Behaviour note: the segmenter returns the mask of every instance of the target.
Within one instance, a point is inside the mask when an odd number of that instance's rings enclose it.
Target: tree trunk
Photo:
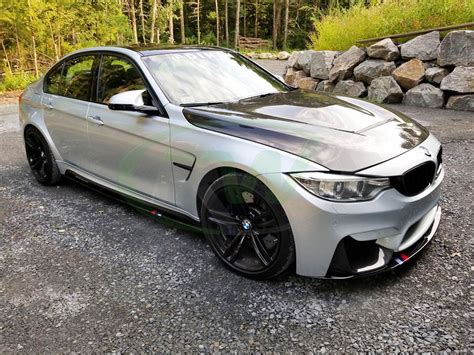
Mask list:
[[[197,0],[197,33],[198,43],[199,45],[201,41],[200,22],[200,0]]]
[[[174,35],[173,16],[173,5],[171,1],[169,5],[170,6],[168,15],[169,27],[169,37],[168,41],[170,44],[174,44]]]
[[[283,48],[286,49],[287,47],[288,30],[289,12],[289,0],[285,0],[285,10],[284,29],[284,33],[283,44]]]
[[[281,15],[281,11],[280,0],[274,0],[273,3],[273,49],[277,49],[278,45],[278,34],[280,26]]]
[[[135,44],[138,44],[138,40],[137,25],[136,20],[135,7],[134,0],[129,0],[130,13],[131,25],[132,25],[133,39]]]
[[[186,40],[185,35],[185,27],[184,8],[184,1],[182,0],[180,2],[180,21],[181,39],[181,43],[184,44],[185,44]]]
[[[155,32],[155,28],[157,11],[157,0],[153,0],[152,7],[152,13],[150,33],[150,42],[153,43],[154,43]]]
[[[37,60],[37,56],[36,43],[35,38],[33,35],[32,38],[33,54],[34,64],[35,72],[35,76],[38,77],[39,75],[38,64]]]
[[[243,0],[243,36],[246,37],[247,35],[247,13],[246,0]]]
[[[140,16],[141,22],[142,36],[142,40],[143,44],[146,44],[145,27],[145,22],[144,17],[145,17],[143,9],[143,0],[140,0],[139,4],[140,8]]]
[[[254,37],[258,38],[258,0],[255,0],[255,15],[254,32]]]
[[[225,34],[226,46],[229,47],[229,35],[228,18],[228,0],[225,0]]]
[[[236,15],[235,20],[236,18],[235,27],[235,41],[234,45],[235,49],[239,49],[239,38],[240,14],[240,0],[236,0]]]
[[[17,51],[19,66],[20,69],[23,69],[23,62],[22,53],[20,45],[18,33],[18,29],[16,25],[15,26],[15,36]],[[2,42],[3,44],[3,41]]]
[[[220,30],[219,25],[220,27],[219,20],[219,7],[218,0],[215,0],[216,19],[216,45],[219,46],[220,44]]]
[[[9,73],[10,74],[12,74],[12,69],[8,56],[4,43],[3,39],[1,39],[1,45],[4,53],[5,59]]]

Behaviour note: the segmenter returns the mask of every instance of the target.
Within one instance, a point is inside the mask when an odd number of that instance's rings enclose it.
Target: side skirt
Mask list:
[[[151,201],[153,199],[143,196],[146,198],[140,198],[137,193],[130,191],[130,193],[123,187],[114,188],[112,183],[108,182],[103,184],[94,179],[90,179],[74,169],[66,168],[64,176],[71,180],[96,192],[124,203],[128,204],[140,212],[157,219],[161,222],[177,228],[194,232],[202,233],[201,225],[199,220],[184,211],[180,211],[176,208],[171,209],[159,202]]]

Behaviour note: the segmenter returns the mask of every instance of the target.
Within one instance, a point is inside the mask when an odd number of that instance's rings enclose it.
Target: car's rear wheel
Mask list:
[[[201,216],[204,233],[213,251],[225,265],[241,275],[256,279],[266,279],[274,277],[284,271],[293,263],[295,256],[295,249],[291,229],[287,218],[280,204],[270,190],[256,178],[245,174],[233,173],[219,178],[210,186],[203,199],[201,210]]]
[[[28,127],[25,131],[25,149],[29,165],[37,181],[44,185],[53,185],[59,182],[61,178],[60,172],[53,155],[45,139],[39,130],[33,127]]]

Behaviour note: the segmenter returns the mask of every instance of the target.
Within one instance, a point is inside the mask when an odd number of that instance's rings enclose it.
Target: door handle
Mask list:
[[[45,105],[44,103],[44,106],[47,110],[51,110],[55,107],[50,103],[46,103]]]
[[[104,125],[104,123],[101,119],[100,116],[88,116],[87,119],[88,121],[97,125],[100,126]]]

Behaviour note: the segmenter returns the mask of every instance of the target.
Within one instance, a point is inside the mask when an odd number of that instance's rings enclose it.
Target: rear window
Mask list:
[[[93,56],[79,56],[65,62],[63,72],[63,83],[61,91],[61,95],[72,98],[83,100],[88,100],[89,98],[92,84],[93,68],[95,57]]]
[[[63,62],[61,65],[60,65],[48,74],[45,81],[45,92],[48,93],[57,95],[60,94],[61,85],[62,81],[62,71],[64,64]]]

